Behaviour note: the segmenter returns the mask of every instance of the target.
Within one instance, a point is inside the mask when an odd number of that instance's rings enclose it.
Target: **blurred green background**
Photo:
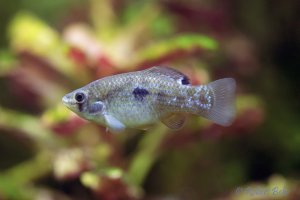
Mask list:
[[[168,200],[192,199],[239,200],[261,199],[295,200],[300,199],[300,84],[299,61],[300,23],[299,1],[295,0],[238,0],[164,0],[160,1],[98,0],[62,0],[58,1],[12,0],[1,0],[0,15],[0,200],[78,200],[99,199],[108,200],[131,199]],[[185,127],[176,133],[159,124],[149,131],[130,130],[121,134],[107,133],[104,128],[80,119],[61,104],[61,99],[64,94],[104,76],[147,68],[155,65],[165,65],[174,67],[188,75],[194,84],[200,84],[225,77],[234,77],[237,82],[237,115],[232,127],[222,127],[198,117],[191,117]]]

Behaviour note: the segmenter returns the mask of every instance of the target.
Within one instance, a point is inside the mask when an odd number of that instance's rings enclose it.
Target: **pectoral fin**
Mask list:
[[[111,132],[116,133],[121,132],[125,129],[125,125],[117,119],[111,115],[106,114],[105,116],[104,114],[105,121],[107,126],[110,131]]]
[[[181,128],[184,124],[186,120],[186,115],[182,114],[173,114],[165,118],[161,119],[161,122],[171,129],[177,130]]]

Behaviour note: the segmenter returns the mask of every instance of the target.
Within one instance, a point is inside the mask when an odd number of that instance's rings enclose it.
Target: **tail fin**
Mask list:
[[[230,78],[223,78],[225,79],[220,79],[210,83],[207,85],[210,90],[211,88],[213,95],[213,104],[211,109],[207,112],[202,114],[205,118],[209,119],[220,125],[227,126],[231,125],[232,122],[235,116],[235,92],[236,84],[234,79]]]

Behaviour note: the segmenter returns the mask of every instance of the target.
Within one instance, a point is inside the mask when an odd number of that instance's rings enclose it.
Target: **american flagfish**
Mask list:
[[[62,100],[64,105],[81,117],[107,127],[112,132],[120,132],[127,128],[146,129],[157,122],[160,121],[168,127],[172,129],[180,129],[184,124],[188,114],[192,114],[204,117],[218,124],[225,126],[229,126],[233,121],[235,114],[235,92],[236,84],[234,79],[230,78],[223,78],[207,84],[194,86],[190,84],[189,78],[182,73],[174,69],[167,67],[159,67],[155,66],[144,70],[126,73],[105,77],[95,81],[64,96]]]

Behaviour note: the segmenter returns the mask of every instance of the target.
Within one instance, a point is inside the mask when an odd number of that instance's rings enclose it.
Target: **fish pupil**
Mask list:
[[[83,102],[85,99],[85,94],[83,93],[77,93],[75,96],[75,101],[76,99],[77,103],[83,103]]]

